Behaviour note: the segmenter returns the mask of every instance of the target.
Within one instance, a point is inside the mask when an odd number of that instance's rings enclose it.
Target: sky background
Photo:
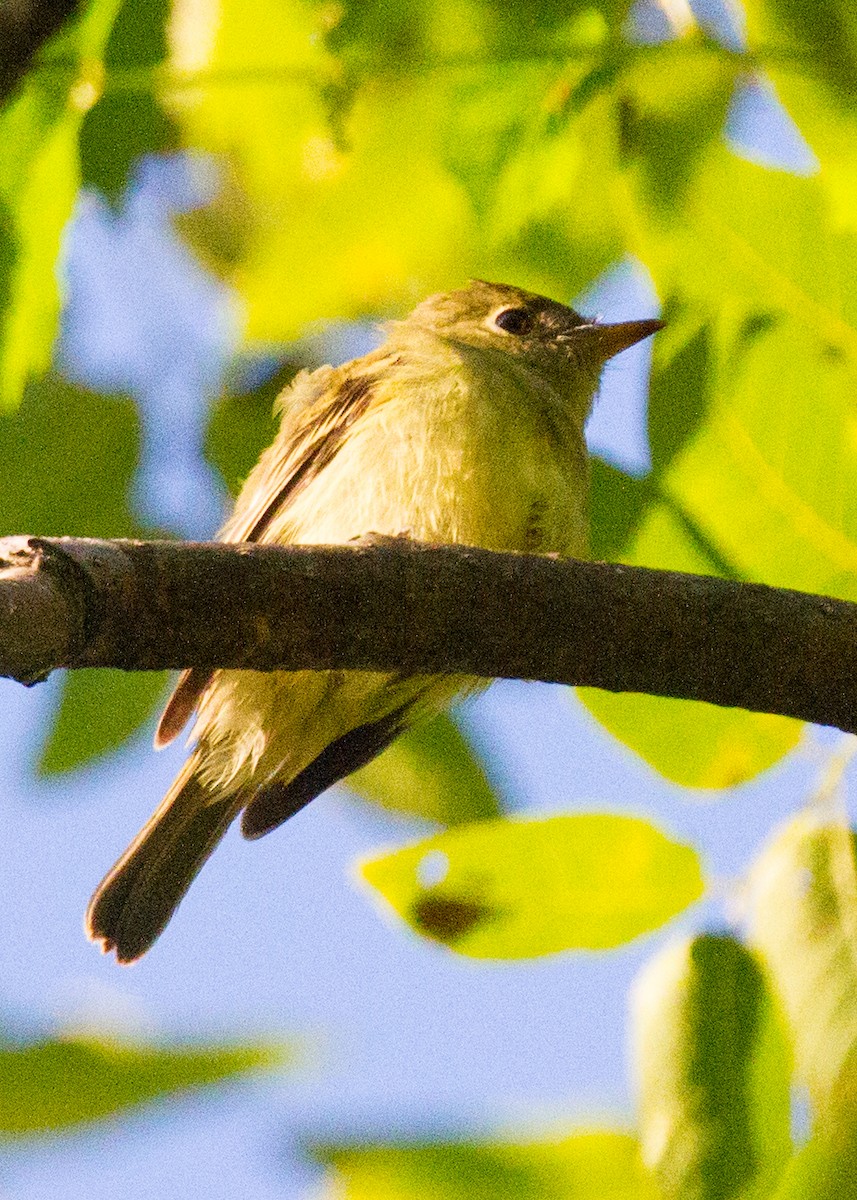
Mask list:
[[[740,877],[773,825],[804,802],[841,735],[813,729],[785,763],[724,797],[672,787],[606,735],[567,689],[535,683],[499,682],[459,711],[508,805],[538,812],[596,809],[643,815],[702,851],[711,897],[657,935],[610,954],[570,954],[512,965],[473,962],[420,940],[385,916],[355,879],[354,860],[418,838],[430,828],[371,808],[334,788],[267,839],[250,844],[232,829],[193,887],[169,929],[141,963],[123,970],[85,941],[81,919],[92,889],[160,799],[184,757],[181,745],[154,755],[149,727],[119,754],[67,777],[35,780],[32,772],[58,686],[52,681],[36,690],[0,683],[0,752],[4,766],[0,868],[5,897],[0,942],[0,1000],[9,1032],[31,1036],[63,1030],[106,1030],[147,1038],[293,1041],[296,1061],[283,1072],[146,1109],[68,1136],[22,1143],[0,1150],[0,1193],[9,1200],[193,1197],[261,1199],[317,1195],[320,1173],[301,1152],[306,1141],[542,1133],[632,1121],[626,1030],[627,993],[634,975],[662,942],[690,929],[721,927],[740,902]],[[240,314],[229,294],[203,273],[171,233],[170,212],[198,199],[207,177],[177,160],[144,164],[123,213],[113,214],[94,196],[84,197],[67,239],[64,268],[69,290],[60,355],[65,371],[96,389],[131,392],[140,402],[146,441],[134,498],[140,515],[177,533],[209,537],[222,519],[225,493],[200,455],[204,413],[240,340]],[[642,473],[648,464],[643,386],[650,348],[642,345],[610,364],[588,433],[591,447],[625,468]],[[799,170],[813,170],[812,156],[762,89],[750,86],[737,98],[726,134],[746,153]],[[607,319],[629,319],[658,311],[642,267],[622,263],[585,297],[556,297]],[[366,349],[371,332],[338,328],[327,338],[331,358]]]

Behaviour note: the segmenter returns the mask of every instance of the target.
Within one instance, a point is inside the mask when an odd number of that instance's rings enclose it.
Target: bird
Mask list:
[[[474,280],[464,287],[428,297],[403,319],[387,323],[382,346],[341,366],[300,372],[279,397],[280,431],[247,478],[219,538],[224,541],[287,544],[343,544],[368,533],[542,555],[587,556],[589,462],[583,432],[606,360],[662,328],[656,318],[604,324],[559,302],[508,284]],[[381,753],[399,734],[485,682],[466,677],[337,670],[287,672],[190,668],[182,673],[156,729],[156,747],[172,742],[195,713],[189,756],[161,804],[94,893],[86,914],[86,934],[121,963],[137,961],[159,937],[202,866],[239,813],[244,837],[255,839],[275,829],[322,792]]]

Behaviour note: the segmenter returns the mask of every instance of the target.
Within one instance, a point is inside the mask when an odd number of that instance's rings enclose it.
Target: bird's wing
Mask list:
[[[311,373],[302,372],[284,394],[282,426],[273,444],[265,451],[245,483],[233,514],[220,532],[220,539],[228,542],[249,541],[264,542],[272,519],[294,501],[296,495],[333,459],[354,423],[363,415],[373,399],[373,381],[390,361],[389,356],[377,354],[365,356],[358,369],[323,367]],[[155,746],[161,748],[175,739],[190,718],[214,672],[192,668],[182,672],[161,716],[155,736]]]

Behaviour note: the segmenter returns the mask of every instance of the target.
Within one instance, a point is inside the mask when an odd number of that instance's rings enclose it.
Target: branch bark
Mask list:
[[[0,540],[0,674],[32,684],[57,667],[117,667],[128,670],[231,667],[258,669],[376,669],[533,679],[682,698],[785,715],[857,732],[857,604],[768,586],[622,565],[509,554],[461,546],[430,546],[402,538],[368,538],[352,545],[323,547],[19,537]]]

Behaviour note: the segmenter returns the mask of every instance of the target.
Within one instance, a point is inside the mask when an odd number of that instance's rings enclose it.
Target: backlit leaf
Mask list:
[[[680,1200],[729,1200],[737,1196],[767,1195],[790,1154],[790,1066],[788,1052],[769,997],[763,973],[750,952],[729,935],[704,934],[669,945],[647,964],[634,986],[632,1015],[643,1158],[656,1173],[665,1197]]]
[[[767,965],[791,1026],[797,1072],[808,1088],[814,1104],[821,1135],[857,1141],[855,1098],[857,1094],[857,875],[853,836],[843,821],[832,814],[809,808],[779,831],[764,850],[751,871],[751,940]]]
[[[13,1137],[46,1133],[104,1118],[134,1106],[279,1064],[283,1058],[283,1051],[257,1046],[153,1047],[71,1040],[0,1046],[0,1136]]]
[[[41,50],[35,63],[0,112],[0,410],[16,406],[28,379],[45,371],[49,365],[60,306],[57,267],[61,233],[71,213],[79,185],[78,136],[83,116],[98,96],[100,58],[118,8],[119,0],[88,0]]]
[[[610,814],[577,814],[549,818],[496,820],[461,826],[409,847],[361,864],[363,877],[413,929],[459,953],[478,958],[529,958],[570,949],[609,949],[659,927],[698,898],[703,886],[699,860],[690,847],[671,841],[658,828],[640,819]]]
[[[473,750],[452,719],[445,713],[399,736],[382,755],[348,777],[346,786],[383,807],[449,825],[455,825],[496,817],[500,812],[500,805]]]
[[[118,748],[136,733],[166,698],[167,672],[129,672],[101,668],[65,672],[60,703],[42,749],[37,768],[40,774],[49,775],[67,772]]]
[[[654,1182],[641,1165],[636,1141],[625,1133],[579,1133],[562,1141],[521,1144],[507,1143],[444,1143],[413,1145],[349,1145],[313,1147],[313,1155],[331,1168],[332,1184],[346,1200],[498,1200],[501,1196],[521,1200],[659,1200]]]
[[[796,745],[801,733],[802,723],[781,717],[656,696],[578,688],[578,694],[588,709],[610,732],[639,755],[665,777],[684,786],[699,788],[727,788],[746,781],[774,764]],[[622,559],[636,564],[707,574],[718,574],[716,567],[677,510],[662,503],[647,509],[629,549],[622,552]]]

